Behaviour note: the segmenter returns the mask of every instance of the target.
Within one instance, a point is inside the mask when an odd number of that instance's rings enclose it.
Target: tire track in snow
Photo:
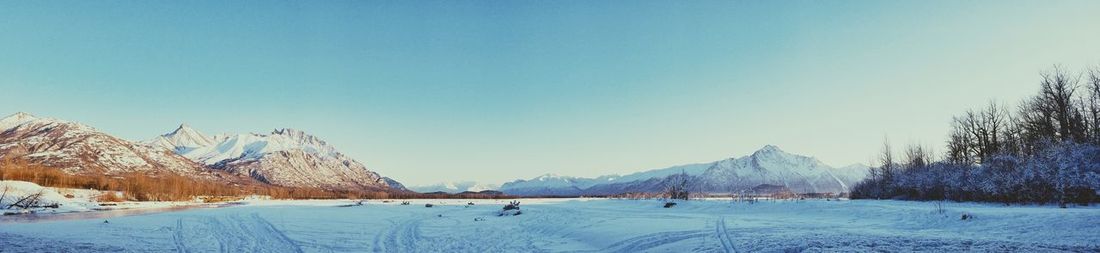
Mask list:
[[[730,238],[726,226],[725,216],[721,216],[716,223],[716,230],[717,236],[719,240],[722,245],[723,251],[727,253],[734,253],[738,252],[734,246],[733,242]]]
[[[690,239],[705,237],[710,235],[704,230],[692,230],[688,231],[676,231],[652,233],[634,237],[617,242],[603,249],[594,251],[595,252],[641,252],[668,244]],[[589,251],[580,251],[584,253]]]
[[[283,232],[274,227],[275,226],[265,219],[261,217],[256,213],[252,213],[251,216],[254,222],[253,224],[258,226],[266,230],[266,235],[268,235],[269,239],[275,239],[275,241],[283,243],[282,248],[288,249],[292,251],[292,252],[301,253],[303,252],[301,248]]]
[[[184,243],[183,226],[183,222],[182,218],[178,218],[176,222],[176,226],[173,230],[173,242],[178,253],[179,252],[187,253],[191,252],[189,248],[188,249]]]
[[[416,244],[418,240],[422,238],[419,232],[420,220],[421,217],[413,216],[400,221],[383,233],[379,234],[375,240],[376,242],[374,252],[416,252]]]
[[[227,217],[205,217],[197,222],[185,224],[183,218],[177,219],[175,228],[173,232],[173,242],[178,252],[213,251],[203,246],[214,246],[203,243],[205,239],[213,239],[217,241],[217,252],[294,252],[298,253],[303,252],[300,246],[266,220],[253,212],[248,218],[244,218],[239,215],[231,215]],[[196,246],[203,247],[199,249],[190,246]]]
[[[387,252],[415,252],[415,242],[417,238],[415,231],[418,223],[417,219],[413,218],[398,225],[392,234],[388,235]]]
[[[382,239],[388,235],[392,229],[393,225],[394,227],[398,223],[391,220],[390,221],[386,221],[392,223],[390,227],[392,227],[385,230],[375,235],[373,241],[373,252],[385,252],[384,249],[383,241]]]
[[[233,245],[239,248],[249,246],[246,251],[255,252],[303,252],[297,245],[285,238],[285,234],[278,230],[264,224],[271,224],[254,213],[246,218],[238,215],[234,215],[230,217],[234,224],[238,229],[236,233],[241,240],[239,244]]]
[[[203,221],[201,225],[205,227],[209,231],[214,232],[215,239],[218,241],[219,252],[224,253],[231,253],[229,247],[234,244],[237,244],[229,240],[232,239],[236,239],[241,242],[241,237],[230,233],[227,231],[228,227],[224,226],[220,221],[213,217],[206,217]]]

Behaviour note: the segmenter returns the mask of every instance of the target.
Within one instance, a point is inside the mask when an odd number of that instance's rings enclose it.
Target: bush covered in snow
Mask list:
[[[518,201],[511,201],[509,204],[505,205],[502,209],[498,214],[498,216],[513,216],[522,214],[522,211],[520,209],[520,202]]]

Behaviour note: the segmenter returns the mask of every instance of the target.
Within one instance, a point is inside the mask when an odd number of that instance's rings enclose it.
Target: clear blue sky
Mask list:
[[[768,143],[792,152],[813,155],[832,165],[867,163],[887,135],[897,145],[914,141],[941,149],[951,116],[992,99],[1012,103],[1035,92],[1038,72],[1058,63],[1077,70],[1100,61],[1100,1],[255,1],[0,1],[0,115],[19,111],[82,122],[129,140],[149,139],[185,122],[206,133],[269,132],[272,128],[295,127],[321,137],[374,170],[412,185],[459,179],[496,183],[548,173],[582,176],[621,173],[744,155]]]

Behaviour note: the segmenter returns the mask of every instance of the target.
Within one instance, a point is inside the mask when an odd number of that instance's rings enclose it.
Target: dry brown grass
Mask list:
[[[130,173],[118,175],[72,175],[58,169],[29,163],[19,160],[0,160],[0,180],[16,180],[33,182],[43,186],[64,188],[93,189],[107,191],[120,191],[125,193],[125,200],[150,201],[171,201],[188,200],[195,196],[217,196],[240,195],[246,191],[229,185],[210,182],[204,182],[177,175],[153,175],[138,173]]]
[[[122,202],[127,200],[119,194],[115,192],[105,192],[95,197],[97,198],[94,199],[98,202]]]
[[[243,196],[202,196],[204,197],[199,197],[202,201],[204,203],[221,203],[228,202],[239,201],[243,199]]]
[[[482,198],[491,199],[512,197],[501,195],[464,194],[427,194],[381,189],[335,190],[312,188],[298,188],[269,185],[257,182],[243,185],[234,185],[222,182],[202,181],[174,174],[154,174],[131,173],[116,175],[72,175],[58,169],[27,162],[23,160],[0,159],[0,180],[16,180],[32,182],[49,187],[87,189],[94,189],[104,191],[119,191],[124,193],[123,200],[111,199],[106,202],[126,200],[143,201],[188,201],[198,197],[208,198],[215,202],[239,200],[240,196],[257,195],[269,196],[275,199],[430,199],[455,198]]]

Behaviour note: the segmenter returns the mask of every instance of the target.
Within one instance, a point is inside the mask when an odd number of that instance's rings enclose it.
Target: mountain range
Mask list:
[[[0,120],[0,158],[11,159],[20,159],[50,167],[58,168],[68,173],[91,175],[99,174],[114,175],[126,173],[172,173],[200,179],[211,177],[214,173],[198,163],[169,151],[124,140],[101,132],[89,126],[74,122],[48,118],[39,118],[26,113],[17,113]],[[238,179],[226,179],[234,182]]]
[[[477,183],[473,181],[460,181],[458,182],[447,182],[435,184],[409,187],[410,190],[417,192],[424,193],[441,192],[450,193],[473,192],[479,192],[489,190],[495,190],[499,188],[499,185]]]
[[[507,194],[526,196],[541,196],[556,195],[561,196],[584,195],[612,195],[633,192],[662,192],[666,177],[682,173],[691,176],[695,191],[707,193],[725,193],[750,191],[759,186],[778,186],[795,193],[847,193],[854,184],[866,177],[867,166],[857,164],[838,168],[829,166],[814,158],[788,153],[772,145],[768,145],[748,156],[725,159],[709,163],[690,164],[640,172],[622,176],[610,175],[593,178],[570,177],[548,174],[527,180],[517,180],[503,184],[500,190]]]
[[[134,142],[115,137],[79,123],[51,118],[39,118],[26,113],[17,113],[0,120],[0,159],[19,159],[59,169],[71,174],[100,175],[117,175],[134,172],[149,173],[172,173],[197,179],[225,181],[236,183],[259,183],[291,187],[314,188],[333,190],[406,190],[400,183],[369,170],[362,164],[346,156],[322,140],[305,132],[291,129],[278,129],[268,134],[228,134],[208,136],[184,124],[173,131],[146,141]]]
[[[185,124],[168,133],[140,142],[123,140],[81,123],[49,118],[41,118],[25,113],[17,113],[0,120],[0,159],[16,159],[60,169],[70,174],[85,175],[122,175],[126,173],[175,174],[197,179],[235,184],[267,184],[280,186],[334,190],[410,190],[400,183],[370,170],[363,164],[345,155],[324,141],[303,131],[292,129],[277,129],[265,134],[256,133],[207,135]],[[573,196],[580,195],[611,195],[632,192],[662,192],[667,177],[681,173],[690,175],[696,192],[721,193],[751,191],[760,187],[779,188],[797,193],[843,193],[866,176],[867,166],[857,164],[844,167],[831,167],[812,157],[788,153],[769,144],[750,155],[725,159],[707,163],[689,164],[622,175],[609,175],[592,178],[574,177],[548,174],[527,180],[517,180],[500,185],[499,190],[507,194],[524,196],[551,195]],[[498,189],[496,185],[475,183],[467,181],[412,187],[417,192],[475,192]]]

